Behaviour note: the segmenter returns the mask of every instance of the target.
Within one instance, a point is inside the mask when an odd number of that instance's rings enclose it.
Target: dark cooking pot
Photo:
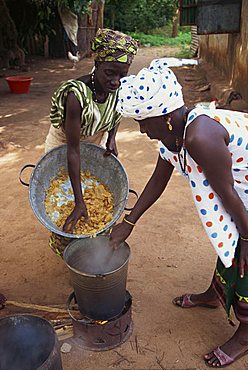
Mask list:
[[[5,317],[0,319],[0,370],[62,370],[61,359],[56,334],[51,324],[46,320],[36,316],[19,314],[19,315]]]

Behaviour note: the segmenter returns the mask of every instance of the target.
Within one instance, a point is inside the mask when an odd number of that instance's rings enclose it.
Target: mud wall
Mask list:
[[[244,100],[248,101],[248,42],[248,0],[243,0],[242,5],[240,33],[236,34],[227,34],[205,35],[200,35],[200,57],[213,65],[220,70],[220,72],[226,76],[231,86],[236,90],[240,92]]]

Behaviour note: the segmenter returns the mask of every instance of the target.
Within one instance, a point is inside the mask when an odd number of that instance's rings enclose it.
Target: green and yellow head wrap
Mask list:
[[[138,45],[136,41],[132,37],[118,31],[114,31],[109,29],[99,29],[96,34],[95,38],[92,41],[91,49],[97,54],[95,60],[107,62],[111,61],[115,61],[124,63],[131,64],[132,60],[134,56],[137,52]]]

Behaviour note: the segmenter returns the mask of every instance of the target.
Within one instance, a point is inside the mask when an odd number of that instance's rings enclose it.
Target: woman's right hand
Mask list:
[[[76,204],[73,210],[69,216],[68,217],[63,227],[63,231],[65,232],[72,233],[72,232],[78,221],[81,217],[84,217],[86,224],[89,220],[87,210],[85,203],[83,202],[84,203]]]
[[[110,245],[113,249],[117,249],[121,243],[125,241],[131,233],[133,228],[133,226],[125,222],[121,222],[113,227],[113,228],[110,235]]]

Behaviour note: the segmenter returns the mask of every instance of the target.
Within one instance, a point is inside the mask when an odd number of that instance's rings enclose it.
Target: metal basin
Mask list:
[[[129,190],[127,174],[122,164],[114,155],[104,157],[105,149],[97,145],[82,142],[80,147],[81,159],[81,171],[88,171],[102,183],[108,187],[113,196],[114,204],[113,219],[101,230],[95,234],[99,234],[107,230],[118,220],[126,206]],[[65,144],[55,148],[48,152],[40,159],[36,165],[27,165],[22,168],[20,175],[26,167],[34,167],[29,184],[22,181],[20,176],[20,181],[25,185],[29,185],[29,200],[33,211],[37,218],[46,228],[55,233],[68,238],[86,238],[90,236],[86,235],[79,235],[63,232],[50,218],[46,212],[44,203],[47,189],[49,188],[51,180],[57,176],[62,167],[67,171],[67,145]]]

